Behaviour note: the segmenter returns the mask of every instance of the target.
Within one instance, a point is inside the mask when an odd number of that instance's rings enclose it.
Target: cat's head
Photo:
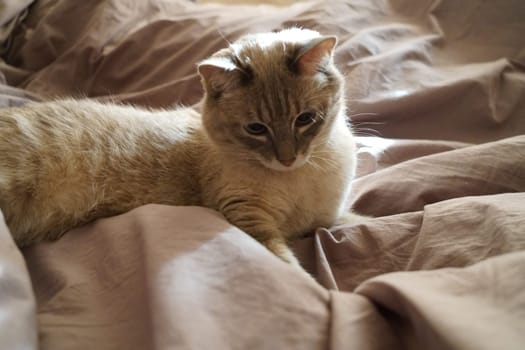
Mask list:
[[[257,161],[269,168],[283,171],[295,169],[307,163],[314,149],[327,140],[335,120],[343,112],[343,79],[333,63],[333,51],[337,38],[330,36],[322,36],[314,31],[294,28],[277,32],[256,34],[243,37],[225,49],[219,51],[199,64],[198,68],[205,91],[203,106],[203,122],[210,139],[224,151],[247,161]]]

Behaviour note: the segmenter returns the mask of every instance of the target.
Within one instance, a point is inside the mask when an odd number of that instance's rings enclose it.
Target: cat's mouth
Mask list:
[[[271,161],[265,160],[261,160],[264,166],[270,169],[284,172],[296,170],[306,164],[308,159],[305,155],[299,155],[296,159],[290,160],[282,160],[280,161],[276,159],[272,159]]]

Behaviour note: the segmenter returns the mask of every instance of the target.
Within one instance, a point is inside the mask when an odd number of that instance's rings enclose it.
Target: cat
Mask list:
[[[153,110],[86,99],[62,99],[0,110],[0,207],[16,243],[21,247],[41,241],[57,239],[70,229],[96,219],[119,214],[148,203],[205,206],[221,212],[228,221],[251,235],[284,261],[300,266],[287,244],[288,240],[302,236],[321,226],[330,227],[351,214],[346,203],[356,164],[354,140],[345,113],[344,80],[334,63],[333,53],[337,38],[306,29],[292,28],[275,32],[252,34],[243,37],[196,65],[204,90],[201,115],[191,108],[179,107],[169,110]]]

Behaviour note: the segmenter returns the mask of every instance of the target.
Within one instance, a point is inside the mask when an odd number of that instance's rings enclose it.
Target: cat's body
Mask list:
[[[201,203],[198,175],[197,153],[204,154],[203,134],[199,115],[188,109],[152,112],[131,107],[100,103],[90,100],[64,100],[43,104],[38,103],[19,108],[0,110],[0,202],[0,206],[17,244],[24,245],[44,239],[56,239],[66,230],[95,218],[121,213],[147,203],[161,203],[179,205],[197,205]]]
[[[320,36],[314,32],[295,29],[279,33],[263,34],[242,39],[200,64],[199,69],[206,92],[202,117],[190,108],[181,108],[168,111],[152,111],[85,100],[64,100],[10,109],[0,110],[0,207],[17,243],[25,245],[45,239],[56,239],[67,230],[97,218],[118,214],[147,203],[179,205],[203,205],[219,211],[232,223],[253,236],[286,261],[297,262],[286,245],[286,240],[308,233],[320,226],[331,226],[349,210],[345,204],[355,167],[354,141],[346,122],[342,78],[333,65],[330,53],[336,40]]]

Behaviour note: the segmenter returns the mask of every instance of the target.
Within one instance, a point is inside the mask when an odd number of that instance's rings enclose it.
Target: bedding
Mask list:
[[[525,343],[525,62],[525,3],[519,0],[485,1],[420,0],[276,1],[272,4],[173,0],[40,0],[20,2],[5,1],[0,8],[2,43],[0,66],[0,108],[67,96],[88,97],[152,107],[197,105],[202,93],[194,64],[245,33],[273,30],[296,25],[339,36],[335,60],[346,78],[349,116],[358,139],[358,173],[349,199],[357,212],[371,216],[367,223],[323,228],[291,244],[303,266],[315,278],[309,279],[271,254],[264,247],[211,210],[198,207],[174,207],[151,204],[114,217],[102,219],[68,232],[62,239],[18,250],[0,216],[0,348],[11,349],[502,349],[522,349]]]

